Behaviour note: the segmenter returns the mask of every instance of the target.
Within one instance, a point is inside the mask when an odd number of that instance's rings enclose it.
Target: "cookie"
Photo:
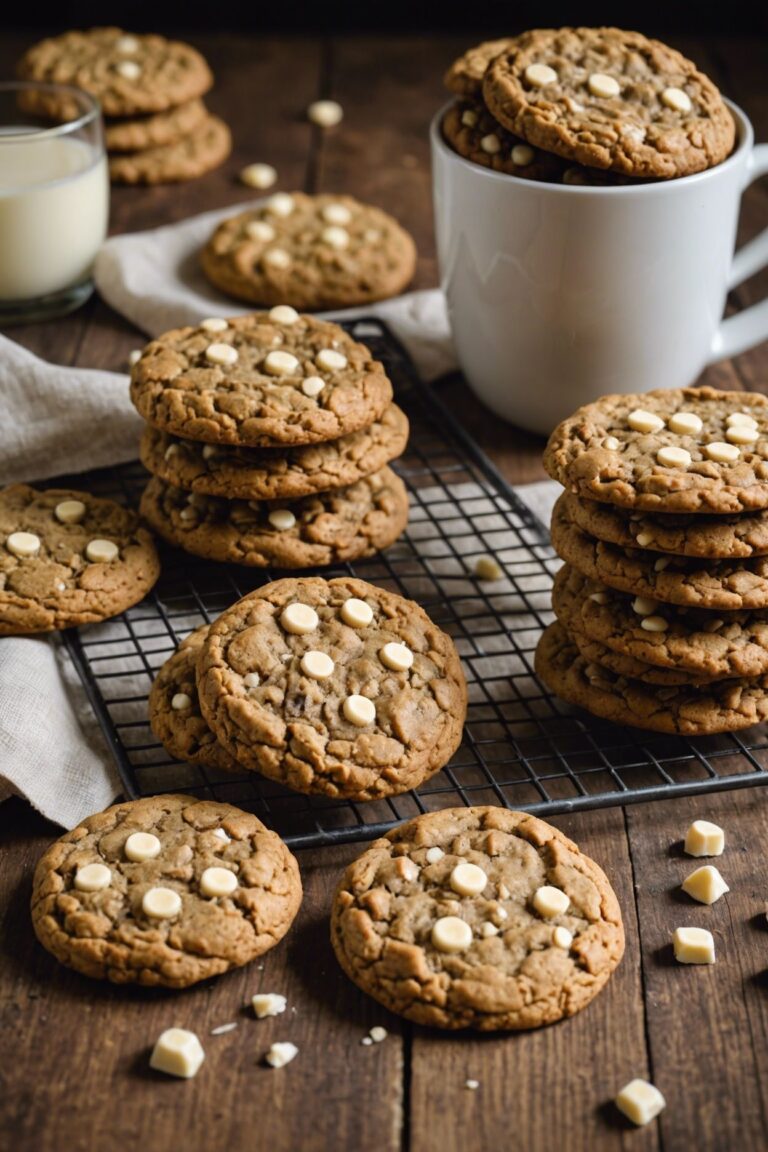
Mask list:
[[[200,711],[196,682],[196,662],[209,626],[204,625],[193,632],[183,640],[176,651],[160,668],[152,685],[148,699],[149,719],[152,732],[174,759],[228,771],[239,771],[240,767],[216,740]]]
[[[223,746],[243,765],[300,792],[366,801],[400,793],[420,784],[448,762],[460,743],[467,702],[465,679],[454,644],[415,603],[356,579],[285,578],[258,589],[224,612],[212,626],[198,662],[198,687],[203,715]]]
[[[116,615],[143,599],[158,579],[161,570],[152,538],[139,524],[137,514],[115,503],[81,492],[62,489],[36,490],[20,483],[0,491],[0,636],[44,632],[100,621]]]
[[[193,99],[167,111],[133,119],[109,120],[104,125],[105,147],[111,153],[135,152],[174,143],[200,126],[208,116],[204,102],[200,99]]]
[[[288,931],[301,903],[302,889],[297,861],[279,838],[252,815],[230,805],[178,795],[166,795],[121,803],[89,818],[55,842],[40,859],[34,874],[31,908],[34,929],[40,943],[62,963],[86,976],[118,983],[183,988],[246,964],[272,948]]]
[[[453,62],[444,75],[444,84],[452,92],[458,95],[477,98],[481,96],[483,79],[489,65],[498,55],[510,47],[515,42],[510,38],[503,38],[484,42],[468,50]]]
[[[182,439],[149,427],[145,428],[140,447],[141,460],[148,470],[176,487],[206,495],[257,500],[292,499],[350,485],[380,469],[403,453],[408,439],[408,419],[394,403],[370,427],[349,434],[336,441],[279,450],[219,447]]]
[[[555,576],[552,603],[557,617],[578,643],[580,634],[631,660],[681,673],[686,678],[713,679],[768,675],[768,611],[716,613],[705,609],[687,608],[650,601],[600,585],[566,565]],[[623,664],[622,671],[629,675],[639,675]],[[618,669],[616,661],[607,665]]]
[[[592,666],[588,671],[589,676],[599,675],[600,669],[607,669],[619,676],[627,677],[641,681],[645,684],[668,686],[693,685],[702,685],[710,683],[712,678],[697,678],[685,673],[666,668],[660,668],[608,647],[576,631],[569,631],[570,638],[582,657]]]
[[[200,53],[187,44],[157,35],[128,34],[118,28],[105,27],[81,31],[71,31],[38,42],[26,52],[18,67],[19,77],[29,80],[71,85],[89,92],[99,100],[104,115],[108,117],[131,117],[165,111],[201,96],[211,87],[213,80],[209,67]],[[35,100],[34,110],[57,119],[68,120],[80,114],[79,105],[73,100],[39,92],[30,94]]]
[[[557,502],[562,515],[590,535],[623,548],[636,548],[704,559],[738,559],[768,554],[768,515],[764,512],[727,516],[689,515],[656,515],[623,511],[613,506],[563,493]]]
[[[657,513],[726,515],[768,509],[768,398],[756,393],[722,392],[708,387],[657,391],[633,395],[609,395],[581,408],[555,428],[545,449],[544,464],[549,474],[575,495],[636,511]]]
[[[207,114],[202,122],[185,135],[174,142],[136,152],[111,155],[109,159],[109,172],[112,183],[153,185],[163,183],[177,182],[197,178],[221,165],[229,155],[232,146],[231,135],[228,126],[217,117]]]
[[[588,1005],[610,978],[624,952],[624,933],[619,903],[603,870],[560,831],[533,816],[496,807],[453,808],[418,816],[378,840],[347,868],[337,890],[331,916],[331,939],[339,964],[354,983],[388,1009],[419,1024],[449,1029],[516,1030],[536,1028],[571,1016]]]
[[[663,687],[616,675],[606,668],[598,668],[583,657],[560,623],[556,622],[545,630],[536,649],[535,674],[555,695],[600,717],[618,724],[670,734],[693,736],[708,735],[746,728],[768,719],[768,677],[716,681],[702,687],[693,686]]]
[[[141,513],[157,534],[169,543],[206,559],[249,566],[295,569],[324,566],[369,556],[390,546],[404,532],[408,518],[408,496],[402,480],[387,467],[346,488],[315,494],[291,502],[248,502],[187,493],[154,476],[147,485],[141,500]]]
[[[637,33],[613,28],[565,28],[557,30],[534,30],[521,35],[491,61],[483,77],[483,98],[491,113],[510,130],[532,145],[589,167],[607,169],[632,177],[668,178],[685,176],[717,165],[731,153],[735,137],[734,121],[715,85],[679,52]]]
[[[623,549],[594,539],[563,518],[560,511],[554,510],[550,534],[553,546],[559,556],[583,575],[609,587],[669,604],[721,611],[768,608],[768,557],[758,557],[742,560],[709,561],[664,555],[660,556],[637,549]]]
[[[221,320],[213,319],[198,326],[171,330],[149,343],[131,372],[131,398],[143,418],[155,428],[186,438],[217,444],[275,447],[332,441],[369,425],[380,418],[392,401],[392,386],[382,366],[363,344],[357,343],[337,325],[298,314],[282,307],[270,311]]]
[[[389,214],[346,195],[312,195],[297,192],[273,194],[260,207],[237,214],[220,223],[201,252],[202,269],[213,285],[236,299],[263,306],[287,304],[301,310],[333,309],[366,304],[399,295],[413,278],[417,253],[412,238]]]

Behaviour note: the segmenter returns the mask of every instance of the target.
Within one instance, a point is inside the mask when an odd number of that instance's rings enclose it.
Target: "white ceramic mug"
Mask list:
[[[557,422],[583,404],[611,392],[629,393],[690,385],[708,363],[739,353],[768,337],[768,299],[726,320],[722,318],[727,292],[768,262],[768,228],[733,256],[741,195],[746,186],[768,171],[768,145],[754,146],[752,125],[741,110],[729,103],[737,125],[738,146],[730,157],[717,167],[686,178],[634,186],[600,187],[539,183],[495,172],[461,158],[446,145],[440,129],[445,109],[432,122],[431,137],[438,260],[457,354],[466,377],[480,398],[496,413],[526,429],[548,435]]]

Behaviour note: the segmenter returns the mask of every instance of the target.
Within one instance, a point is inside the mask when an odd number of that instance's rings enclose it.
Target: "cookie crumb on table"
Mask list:
[[[273,1068],[280,1068],[288,1064],[298,1055],[299,1049],[291,1042],[274,1042],[265,1056],[265,1062]]]

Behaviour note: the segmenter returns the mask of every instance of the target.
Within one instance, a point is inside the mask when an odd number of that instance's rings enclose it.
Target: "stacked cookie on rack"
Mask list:
[[[556,576],[552,605],[558,620],[545,630],[536,653],[536,672],[557,695],[606,719],[659,731],[695,735],[739,729],[768,718],[768,400],[761,395],[701,388],[602,398],[561,423],[552,435],[543,458],[548,472],[567,489],[555,506],[552,521],[552,544],[565,564]]]
[[[207,559],[258,567],[299,569],[358,559],[386,548],[398,538],[407,523],[408,501],[404,483],[387,465],[404,451],[408,434],[408,419],[392,401],[392,387],[381,363],[337,325],[301,315],[289,306],[275,306],[271,311],[228,319],[209,318],[197,326],[169,331],[146,346],[132,369],[131,398],[148,425],[141,443],[141,459],[153,475],[142,497],[141,512],[161,537],[184,550]]]

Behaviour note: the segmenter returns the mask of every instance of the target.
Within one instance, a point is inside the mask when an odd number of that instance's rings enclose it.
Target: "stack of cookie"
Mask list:
[[[553,432],[543,458],[548,472],[567,489],[554,507],[551,542],[565,563],[554,581],[553,606],[558,621],[545,630],[536,653],[536,672],[557,695],[607,719],[657,731],[698,735],[744,728],[768,718],[768,400],[762,395],[701,388],[607,397],[582,408]]]
[[[735,140],[734,122],[716,86],[679,52],[640,34],[613,28],[536,29],[515,37],[485,42],[471,49],[450,66],[444,81],[458,98],[445,115],[442,134],[454,151],[472,162],[515,177],[553,183],[595,185],[680,177],[714,166],[729,155]]]
[[[352,560],[373,554],[393,543],[407,526],[408,500],[403,481],[386,465],[404,451],[408,434],[408,420],[392,401],[392,387],[381,364],[337,325],[300,315],[290,306],[276,306],[270,311],[229,319],[210,318],[195,326],[167,332],[146,346],[132,370],[131,399],[149,425],[141,442],[141,459],[153,475],[144,493],[140,510],[157,533],[169,542],[203,558],[250,566],[298,569]]]
[[[69,32],[37,43],[26,52],[19,65],[19,75],[25,80],[74,85],[98,98],[105,117],[105,143],[110,156],[110,177],[116,183],[147,184],[182,181],[199,176],[222,164],[231,151],[230,129],[218,118],[209,113],[201,98],[213,84],[212,72],[202,55],[188,44],[155,35],[132,35],[114,27]],[[63,122],[70,119],[80,111],[64,98],[33,90],[25,98],[27,109]]]

